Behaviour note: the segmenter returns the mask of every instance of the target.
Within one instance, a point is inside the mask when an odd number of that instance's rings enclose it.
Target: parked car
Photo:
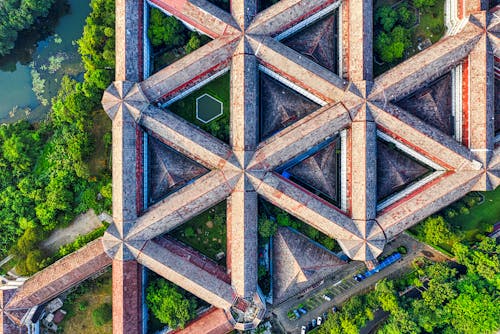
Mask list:
[[[322,323],[322,319],[323,320],[321,316],[318,316],[317,320],[317,324],[319,327]]]
[[[316,327],[317,323],[317,320],[316,319],[312,319],[312,326],[313,328]]]
[[[334,306],[331,308],[332,312],[332,313],[336,313],[338,310],[339,309],[335,306]]]
[[[293,310],[293,312],[297,319],[299,319],[301,317],[300,313],[296,310]]]
[[[324,312],[323,315],[323,319],[326,321],[328,317],[328,313],[326,312]]]
[[[302,314],[307,314],[307,309],[303,307],[302,307],[298,309]]]
[[[301,334],[306,334],[306,326],[302,326],[301,329]]]
[[[325,294],[321,297],[327,301],[331,301],[331,297],[328,295]]]
[[[309,321],[307,324],[307,330],[312,330],[313,328],[312,321]]]
[[[363,274],[358,274],[354,276],[353,275],[354,280],[357,280],[355,281],[360,282],[366,278]]]

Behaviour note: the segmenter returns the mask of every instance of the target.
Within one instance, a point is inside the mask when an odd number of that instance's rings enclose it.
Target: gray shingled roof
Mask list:
[[[499,18],[483,10],[480,0],[465,0],[460,14],[463,25],[458,31],[378,77],[373,77],[372,0],[283,0],[266,10],[256,14],[256,0],[233,1],[230,14],[204,0],[151,0],[155,4],[214,40],[148,78],[144,76],[143,23],[143,0],[117,0],[116,61],[116,80],[103,95],[103,105],[113,121],[113,224],[101,242],[58,262],[29,280],[13,299],[17,305],[33,305],[57,294],[99,268],[113,261],[113,333],[141,332],[141,265],[145,265],[195,294],[224,309],[230,323],[239,330],[256,326],[266,311],[257,289],[257,195],[262,197],[338,241],[346,254],[353,259],[372,263],[382,251],[386,241],[472,190],[491,190],[500,183],[500,150],[494,146],[494,56],[499,57]],[[228,197],[228,270],[231,276],[231,285],[185,259],[174,262],[169,250],[151,239],[171,230]],[[341,210],[275,172],[278,167],[345,129],[346,133],[344,170],[346,211]],[[166,102],[227,67],[231,67],[231,137],[229,146],[156,105]],[[143,135],[144,131],[211,171],[144,211],[143,205]],[[379,132],[388,136],[421,159],[440,167],[442,172],[438,177],[420,185],[377,212],[377,190],[376,143]],[[391,102],[399,100],[454,69],[462,64],[462,137],[457,140]],[[276,38],[310,17],[330,14],[340,3],[339,20],[342,26],[341,65],[337,75],[308,57],[280,43]],[[258,100],[265,97],[260,95],[258,77],[263,71],[308,98],[321,103],[321,107],[261,142],[258,137],[260,114]],[[246,323],[237,323],[228,312],[236,302],[257,310],[255,318]],[[77,274],[73,265],[82,263],[84,274]],[[51,283],[50,273],[57,274],[58,279]]]

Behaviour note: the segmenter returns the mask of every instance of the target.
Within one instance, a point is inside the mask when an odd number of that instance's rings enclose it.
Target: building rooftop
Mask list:
[[[37,274],[25,283],[2,309],[3,333],[9,333],[12,314],[8,308],[27,308],[44,302],[112,263],[113,269],[113,333],[140,333],[142,329],[142,269],[144,265],[219,309],[214,317],[203,317],[180,333],[189,333],[203,325],[214,333],[255,328],[266,313],[266,306],[257,284],[257,200],[261,197],[336,240],[348,257],[372,265],[387,242],[408,228],[473,190],[492,190],[500,184],[500,146],[495,134],[495,59],[500,56],[500,15],[488,12],[481,0],[457,0],[461,9],[448,34],[432,46],[374,79],[373,74],[373,1],[327,0],[283,0],[257,14],[257,0],[231,1],[231,14],[204,0],[151,0],[152,4],[214,40],[151,76],[147,72],[144,13],[148,8],[143,0],[116,0],[116,81],[106,91],[101,103],[113,121],[113,223],[103,237]],[[230,68],[230,141],[224,143],[160,106],[186,94],[225,69]],[[204,263],[174,242],[157,238],[225,199],[227,203],[228,250],[226,276],[208,262]],[[293,278],[303,282],[313,279],[315,264],[310,254],[321,254],[333,268],[338,264],[333,257],[307,244],[303,255],[291,250],[302,248],[283,236],[289,232],[281,230],[277,238],[289,268],[276,267],[281,279],[278,291],[287,291]],[[297,179],[315,181],[314,188],[339,197],[335,204],[278,171],[280,167],[295,159],[303,161],[292,171]],[[340,138],[338,151],[340,166],[334,169],[330,154],[300,157],[331,138]],[[332,49],[332,25],[339,44],[335,54]],[[425,175],[421,165],[432,167],[430,177]],[[146,189],[154,195],[155,201],[145,200]],[[145,152],[145,139],[154,144]],[[449,123],[450,105],[455,122]],[[380,147],[380,139],[391,144]],[[386,196],[380,203],[379,191]],[[450,85],[454,97],[449,100]],[[391,161],[381,165],[377,160]]]

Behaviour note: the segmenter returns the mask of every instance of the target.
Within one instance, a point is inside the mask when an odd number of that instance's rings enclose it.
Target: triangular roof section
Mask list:
[[[333,72],[338,74],[338,62],[339,40],[338,36],[339,18],[338,14],[336,10],[338,3],[336,3],[327,7],[301,24],[297,25],[277,36],[278,40],[285,45],[312,60],[318,64]]]
[[[263,141],[292,124],[317,110],[325,103],[299,87],[277,73],[259,65],[260,71],[260,105],[260,137]]]
[[[345,263],[333,253],[300,233],[290,228],[280,226],[273,240],[273,260],[274,272],[273,276],[274,284],[274,295],[277,301],[282,300],[298,292],[307,288],[333,272],[339,270]]]
[[[340,177],[340,161],[341,141],[339,136],[334,136],[317,145],[306,152],[296,157],[277,169],[280,174],[319,196],[328,200],[334,204],[339,204],[340,200],[340,190],[341,186]]]
[[[378,211],[382,210],[390,205],[407,196],[428,183],[445,173],[445,169],[441,166],[406,145],[383,132],[377,130],[377,199],[378,203],[377,208]]]
[[[12,298],[16,293],[17,289],[7,288],[9,289],[0,289],[0,332],[2,333],[23,334],[28,332],[26,327],[21,323],[23,317],[29,309],[10,309],[7,305]]]
[[[430,83],[393,102],[398,106],[425,122],[425,123],[438,129],[449,136],[455,136],[455,128],[453,104],[453,93],[455,84],[453,81],[453,76],[450,71]]]
[[[148,183],[147,187],[149,193],[148,198],[149,204],[153,204],[159,201],[173,192],[181,188],[197,178],[208,173],[209,169],[190,159],[168,146],[153,136],[147,135],[148,155]]]

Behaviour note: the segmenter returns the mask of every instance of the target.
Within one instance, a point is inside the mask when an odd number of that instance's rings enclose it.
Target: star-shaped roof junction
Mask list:
[[[113,260],[113,333],[142,333],[142,265],[147,267],[225,312],[225,318],[217,311],[203,317],[204,323],[226,321],[238,329],[254,328],[266,313],[266,307],[257,284],[257,204],[259,196],[335,239],[350,258],[373,263],[384,248],[386,241],[473,190],[492,190],[500,183],[500,148],[495,147],[494,120],[494,65],[499,56],[500,15],[484,11],[479,0],[457,0],[457,19],[442,40],[376,78],[373,74],[372,0],[283,0],[257,14],[257,0],[231,1],[230,14],[205,0],[117,0],[116,61],[116,80],[103,95],[103,106],[113,121],[113,223],[99,244],[88,245],[80,252],[101,257],[104,252]],[[212,38],[210,42],[149,77],[144,47],[144,11],[148,4],[157,7]],[[230,67],[230,141],[223,142],[162,107]],[[225,199],[227,203],[227,272],[198,257],[164,234]],[[323,179],[328,171],[321,172],[319,164],[333,165],[319,148],[334,140],[341,140],[339,200],[334,204],[312,193],[308,187],[284,176],[281,170],[288,163],[296,178],[317,177],[312,187],[336,197]],[[278,112],[291,121],[282,126],[273,125],[271,116],[266,134],[262,133],[262,101],[262,87],[277,87],[274,81],[305,97],[296,113],[286,104]],[[167,196],[150,206],[144,207],[144,176],[150,167],[144,165],[145,132],[156,140],[153,149],[167,145],[174,155],[157,155],[151,163],[161,188],[158,197]],[[331,44],[324,32],[333,25],[330,16],[336,10],[338,15],[340,47],[335,62],[328,58]],[[452,110],[442,99],[451,85],[453,92]],[[309,34],[319,38],[309,45],[300,38]],[[183,175],[179,162],[186,164],[187,175]],[[63,272],[72,266],[54,264]],[[442,81],[451,72],[452,84]],[[301,168],[316,166],[309,174]],[[432,110],[437,110],[441,113],[434,119]],[[268,83],[261,83],[264,76],[270,77]],[[213,328],[228,328],[222,323]],[[455,121],[448,123],[450,113]]]

